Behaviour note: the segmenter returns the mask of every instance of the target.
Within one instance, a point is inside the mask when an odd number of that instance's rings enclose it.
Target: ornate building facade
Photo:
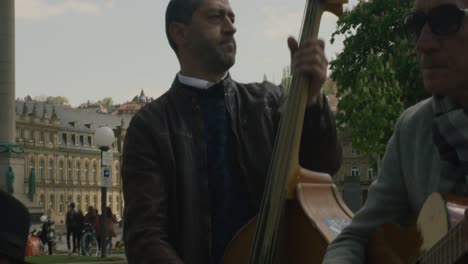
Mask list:
[[[348,206],[354,211],[360,208],[367,198],[368,188],[377,175],[369,161],[368,157],[363,155],[354,149],[349,134],[349,129],[338,133],[339,140],[342,146],[343,156],[342,165],[339,170],[334,176],[334,181]],[[327,97],[332,112],[336,113],[338,107],[339,99],[337,96],[337,85],[330,79],[323,85],[323,90]]]
[[[349,207],[354,211],[360,208],[362,204],[366,201],[369,187],[372,182],[376,178],[377,174],[369,160],[369,158],[355,150],[349,137],[348,133],[345,131],[339,134],[340,143],[342,144],[343,156],[342,165],[336,175],[334,175],[334,181],[340,191],[341,191],[343,198]]]
[[[113,152],[112,181],[112,187],[108,189],[107,203],[115,215],[122,215],[123,203],[120,172],[121,160],[121,154],[127,126],[131,116],[122,116],[118,117],[93,111],[48,105],[44,103],[16,101],[16,143],[24,148],[25,158],[24,166],[25,186],[29,185],[29,177],[33,171],[36,177],[36,191],[33,201],[45,210],[51,209],[56,223],[64,224],[68,204],[73,201],[85,214],[88,206],[92,206],[101,211],[101,158],[100,151],[95,144],[94,139],[95,129],[101,126],[109,126],[114,130],[115,138],[111,151]]]

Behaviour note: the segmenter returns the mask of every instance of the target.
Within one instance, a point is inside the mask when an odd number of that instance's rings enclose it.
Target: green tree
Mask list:
[[[360,2],[353,10],[346,12],[338,21],[337,29],[332,38],[332,43],[336,35],[345,35],[344,49],[331,64],[331,78],[337,82],[339,101],[336,119],[341,130],[349,129],[351,141],[355,149],[378,162],[393,131],[393,127],[399,115],[406,108],[429,96],[424,91],[413,44],[404,39],[404,33],[401,28],[401,17],[412,8],[412,1],[402,0],[374,0],[369,2]]]
[[[108,108],[113,105],[113,99],[110,97],[106,97],[101,100],[101,104],[105,107]]]
[[[46,99],[46,103],[50,104],[67,105],[69,104],[69,100],[65,97],[61,96],[48,96]]]

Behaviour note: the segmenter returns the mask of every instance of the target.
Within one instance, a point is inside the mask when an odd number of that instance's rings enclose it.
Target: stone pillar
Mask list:
[[[18,156],[13,151],[18,151],[15,147],[15,120],[16,116],[15,103],[15,45],[14,41],[15,37],[14,32],[15,30],[14,15],[14,0],[2,0],[0,3],[0,188],[5,189],[6,182],[5,173],[10,165],[15,173],[15,192],[24,192],[24,167],[20,168],[17,160]],[[22,187],[17,184],[20,180]],[[23,162],[24,165],[24,157]]]
[[[15,42],[14,44],[15,36],[14,9],[14,0],[2,0],[0,3],[0,128],[0,144],[15,144],[15,119],[16,115],[15,110]]]
[[[6,183],[6,172],[9,167],[12,167],[14,174],[14,191],[13,195],[25,205],[29,210],[33,218],[36,219],[42,214],[42,209],[29,201],[26,196],[27,189],[25,183],[24,150],[16,145],[16,120],[15,93],[15,23],[14,0],[0,0],[0,189],[5,189]]]

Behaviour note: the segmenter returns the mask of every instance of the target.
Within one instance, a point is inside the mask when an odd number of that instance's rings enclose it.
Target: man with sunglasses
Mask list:
[[[434,96],[407,109],[400,117],[396,124],[394,133],[387,146],[378,178],[370,187],[366,204],[354,217],[350,225],[345,228],[328,249],[323,263],[366,263],[368,240],[378,227],[384,223],[407,224],[418,211],[429,194],[433,192],[467,195],[468,159],[468,0],[415,0],[414,11],[403,17],[403,25],[409,39],[414,42],[420,64],[425,89]],[[386,246],[385,254],[378,254],[378,263],[402,263],[400,259]]]

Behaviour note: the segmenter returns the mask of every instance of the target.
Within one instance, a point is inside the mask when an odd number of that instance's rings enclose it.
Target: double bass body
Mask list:
[[[281,238],[276,253],[276,263],[289,263],[293,264],[306,263],[321,263],[328,245],[336,236],[351,220],[352,213],[344,203],[330,176],[326,174],[312,172],[301,169],[299,175],[301,182],[297,184],[296,196],[287,200],[284,213],[284,218],[278,230]],[[241,229],[229,245],[225,253],[223,261],[224,264],[240,264],[249,263],[253,239],[257,223],[257,218],[254,218],[245,226]]]

